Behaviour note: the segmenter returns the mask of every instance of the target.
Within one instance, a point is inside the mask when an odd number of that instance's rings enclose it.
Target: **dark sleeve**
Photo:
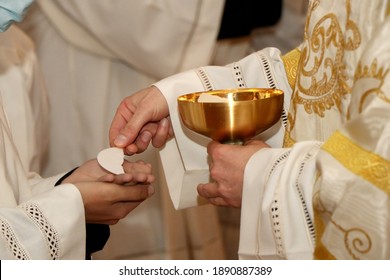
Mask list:
[[[93,224],[87,223],[86,226],[86,259],[91,259],[91,254],[95,252],[99,251],[103,249],[110,235],[110,230],[109,225],[101,224]]]
[[[110,230],[109,225],[101,224],[91,224],[87,223],[86,226],[86,259],[91,259],[91,254],[95,252],[99,251],[103,249],[110,235]],[[56,182],[55,186],[57,186],[61,184],[63,180],[73,173],[77,168],[75,168],[67,173],[63,176]]]
[[[249,35],[253,29],[261,27],[273,26],[278,22],[281,17],[282,11],[282,4],[283,0],[271,0],[267,1],[255,0],[226,0],[218,38],[219,39],[224,39],[245,36]]]

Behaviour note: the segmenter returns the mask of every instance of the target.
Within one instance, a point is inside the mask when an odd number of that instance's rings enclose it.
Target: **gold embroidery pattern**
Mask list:
[[[354,143],[339,132],[335,132],[331,137],[321,148],[326,151],[335,158],[345,167],[352,172],[373,184],[388,194],[390,194],[390,162],[381,157],[366,150]],[[353,259],[359,259],[358,254],[367,254],[372,248],[372,241],[370,236],[367,232],[360,228],[355,228],[346,229],[337,224],[335,221],[331,220],[331,212],[327,211],[321,202],[317,191],[313,197],[316,226],[316,230],[319,237],[315,252],[315,258],[333,258],[333,256],[320,241],[325,229],[325,224],[330,222],[335,225],[338,229],[344,233],[344,244],[346,249]]]
[[[340,230],[344,233],[344,245],[349,254],[352,258],[356,260],[360,259],[357,254],[366,254],[371,250],[372,246],[372,242],[369,234],[362,230],[358,228],[354,228],[346,230],[332,220],[333,221],[329,221],[336,226]],[[328,250],[324,245],[320,238],[317,242],[314,255],[316,259],[336,259]],[[318,230],[318,234],[321,236],[323,235],[325,228],[324,222],[317,208],[316,207],[315,212],[316,230]]]
[[[314,222],[317,237],[315,246],[315,250],[314,255],[316,259],[326,259],[330,260],[335,258],[327,249],[322,242],[321,238],[325,230],[325,223],[328,222],[324,220],[331,216],[331,213],[324,207],[320,199],[319,193],[318,191],[313,194],[314,217]],[[316,185],[319,181],[318,180],[321,176],[320,173],[316,181]]]
[[[344,245],[347,251],[352,258],[356,260],[360,259],[356,254],[366,254],[371,250],[372,246],[372,242],[370,236],[363,230],[358,228],[354,228],[347,230],[343,228],[339,225],[333,220],[331,220],[331,212],[327,210],[322,203],[319,197],[319,193],[317,191],[313,196],[314,214],[315,226],[316,232],[318,236],[322,237],[325,231],[325,223],[332,223],[337,228],[344,233]],[[334,255],[326,248],[322,242],[321,238],[317,238],[315,250],[314,255],[316,259],[325,259],[332,260],[336,259]]]
[[[297,83],[293,102],[304,106],[305,111],[309,114],[313,113],[321,117],[324,117],[324,112],[336,106],[341,113],[341,101],[343,97],[351,92],[350,82],[345,72],[345,67],[343,63],[344,55],[346,51],[352,51],[358,48],[361,42],[361,36],[356,24],[350,18],[350,0],[346,1],[346,9],[347,21],[343,29],[335,14],[330,13],[321,18],[314,27],[312,34],[308,35],[308,28],[306,28],[304,36],[305,43],[302,52],[301,63],[298,70],[301,75],[297,77]],[[313,1],[313,3],[309,8],[309,12],[306,25],[308,27],[313,12],[319,4],[319,1]],[[311,81],[308,87],[303,86],[302,78]],[[334,56],[330,58],[329,54],[334,52]],[[328,50],[334,49],[333,52]]]
[[[336,259],[327,249],[322,242],[321,238],[318,238],[315,249],[314,254],[315,259],[322,260],[334,260]],[[318,236],[322,236],[323,232],[318,231],[317,227],[325,229],[325,226],[323,220],[319,213],[315,211],[314,218],[316,227],[316,231]]]
[[[373,94],[377,95],[381,99],[386,102],[390,103],[390,100],[381,89],[385,78],[389,71],[389,69],[386,70],[382,67],[378,68],[377,61],[376,58],[370,66],[363,66],[360,62],[358,66],[354,77],[355,81],[362,79],[375,79],[379,81],[379,85],[376,87],[370,89],[365,92],[360,99],[358,113],[362,112],[365,101],[367,97]],[[348,116],[349,118],[349,113]]]
[[[297,75],[297,71],[301,53],[298,49],[295,49],[282,56],[282,60],[285,68],[288,81],[291,88],[294,89],[296,79]]]
[[[283,147],[292,147],[296,142],[291,136],[291,131],[294,125],[294,119],[292,114],[290,113],[288,113],[288,118],[287,116],[288,123],[284,137],[283,143]]]
[[[370,251],[372,247],[372,243],[371,239],[367,233],[361,229],[355,228],[351,228],[353,229],[346,230],[341,227],[334,222],[333,222],[340,230],[344,232],[344,243],[347,250],[352,257],[352,258],[356,260],[361,259],[355,254],[357,253],[361,254],[365,254],[369,252]]]
[[[320,117],[324,117],[325,111],[336,107],[339,112],[342,112],[341,102],[351,91],[351,83],[352,77],[348,77],[343,63],[345,52],[355,50],[361,45],[361,37],[360,32],[355,22],[350,19],[350,10],[351,12],[350,0],[346,0],[346,22],[343,29],[335,13],[328,13],[318,20],[310,33],[309,27],[312,20],[313,14],[319,5],[320,0],[312,0],[308,9],[308,14],[306,19],[303,46],[297,70],[297,74],[291,102],[292,106],[289,113],[287,126],[284,141],[284,147],[291,147],[296,141],[293,136],[294,129],[298,111],[298,105],[302,105],[307,114],[314,114]]]
[[[323,146],[322,148],[334,157],[350,171],[368,181],[390,195],[390,162],[378,155],[364,149],[353,142],[339,132],[335,132],[331,137]]]

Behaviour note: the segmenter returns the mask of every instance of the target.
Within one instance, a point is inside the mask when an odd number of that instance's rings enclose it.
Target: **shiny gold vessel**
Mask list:
[[[185,126],[193,131],[208,137],[214,140],[225,143],[241,143],[245,140],[253,137],[269,128],[273,125],[280,119],[283,108],[283,91],[278,89],[262,88],[241,88],[237,89],[215,90],[214,91],[191,93],[178,97],[178,107],[181,118]],[[214,95],[226,99],[225,102],[198,102],[198,98],[203,94]]]

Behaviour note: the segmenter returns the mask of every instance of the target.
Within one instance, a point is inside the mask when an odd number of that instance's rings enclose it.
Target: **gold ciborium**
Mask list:
[[[283,108],[283,91],[278,89],[264,88],[240,88],[236,89],[217,90],[204,92],[189,93],[178,97],[178,107],[180,116],[184,125],[191,130],[202,135],[222,143],[237,144],[242,144],[246,139],[250,139],[274,125],[280,119]]]

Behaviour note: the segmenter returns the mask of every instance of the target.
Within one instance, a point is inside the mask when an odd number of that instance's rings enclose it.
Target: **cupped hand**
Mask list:
[[[152,165],[142,161],[132,162],[125,160],[123,166],[125,173],[117,175],[111,173],[102,168],[95,158],[86,162],[78,168],[69,176],[62,183],[73,183],[79,190],[83,200],[86,220],[89,223],[115,224],[146,199],[154,193],[154,189],[150,184],[156,179],[152,174]]]
[[[132,162],[125,160],[122,166],[125,172],[124,174],[116,175],[109,172],[100,166],[96,159],[93,159],[86,162],[75,170],[75,171],[64,180],[63,183],[90,182],[95,181],[105,182],[109,182],[117,184],[125,184],[129,185],[134,184],[150,184],[154,182],[155,178],[152,172],[152,168],[151,164],[142,161]]]
[[[152,172],[152,166],[150,163],[146,163],[140,160],[135,162],[131,162],[124,160],[123,167],[126,173],[117,175],[112,174],[108,174],[101,177],[98,180],[102,182],[109,182],[117,184],[125,185],[146,184],[150,184],[154,182],[155,178]]]
[[[84,204],[86,223],[92,223],[107,224],[112,225],[117,223],[121,219],[127,216],[127,214],[133,210],[146,199],[154,193],[154,189],[149,185],[143,185],[126,186],[104,182],[79,182],[74,184],[79,190]]]
[[[205,198],[212,204],[219,206],[241,207],[243,184],[244,173],[246,165],[252,155],[262,148],[270,147],[267,144],[259,140],[250,140],[241,145],[237,145],[221,144],[215,141],[210,142],[207,149],[210,159],[209,165],[212,182],[198,185],[198,191],[199,195]]]
[[[109,135],[110,145],[123,148],[127,155],[143,152],[151,142],[154,147],[161,147],[166,141],[173,136],[173,130],[169,118],[169,110],[167,102],[164,96],[155,86],[151,86],[135,93],[123,99],[118,107],[110,128]]]

